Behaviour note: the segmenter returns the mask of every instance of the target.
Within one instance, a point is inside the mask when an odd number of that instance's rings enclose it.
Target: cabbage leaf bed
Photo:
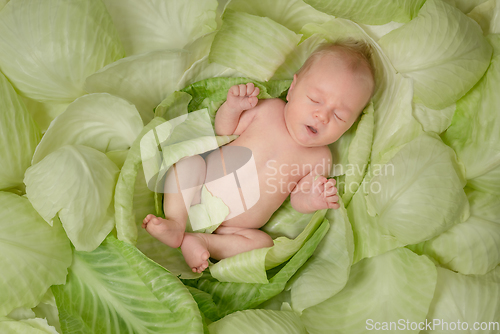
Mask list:
[[[500,295],[500,0],[218,0],[0,0],[0,333],[212,333],[311,333],[362,333],[379,328],[394,333],[456,333],[458,321],[472,333],[500,333]],[[162,214],[161,178],[168,167],[183,157],[206,152],[233,141],[236,136],[213,136],[213,120],[231,85],[252,82],[260,88],[259,98],[285,98],[293,75],[318,45],[348,38],[364,41],[372,46],[376,81],[375,95],[355,125],[330,147],[335,160],[331,176],[337,178],[341,208],[308,214],[297,213],[287,200],[262,229],[273,237],[275,246],[246,252],[213,264],[202,274],[191,273],[179,250],[165,246],[139,227],[148,213]],[[221,213],[216,199],[206,195],[207,206],[196,208],[208,231]],[[441,322],[431,328],[422,324]]]

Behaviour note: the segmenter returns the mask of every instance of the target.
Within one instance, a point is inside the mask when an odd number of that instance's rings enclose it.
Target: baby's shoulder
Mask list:
[[[259,106],[262,110],[268,112],[266,111],[272,112],[283,111],[286,104],[284,101],[278,98],[272,98],[268,99],[265,99],[259,100]]]
[[[272,124],[283,119],[284,107],[286,103],[282,100],[278,98],[271,98],[269,99],[259,100],[257,115],[260,120],[267,123]]]

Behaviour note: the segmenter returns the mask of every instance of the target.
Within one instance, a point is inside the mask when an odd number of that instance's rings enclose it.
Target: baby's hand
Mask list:
[[[228,91],[226,104],[231,108],[240,111],[251,109],[257,105],[258,101],[257,95],[259,94],[259,88],[255,87],[253,83],[247,83],[246,85],[242,84],[232,86]]]
[[[337,194],[337,188],[335,187],[336,181],[335,179],[328,179],[323,176],[319,176],[313,181],[313,185],[310,199],[312,206],[318,210],[329,208],[337,209],[341,206],[338,202],[339,198]]]

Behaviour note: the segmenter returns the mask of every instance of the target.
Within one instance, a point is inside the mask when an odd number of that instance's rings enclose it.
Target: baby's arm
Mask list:
[[[215,123],[215,131],[217,135],[224,135],[241,134],[248,125],[253,119],[255,113],[253,108],[257,105],[258,101],[259,88],[254,86],[251,82],[246,84],[236,85],[231,87],[228,92],[226,101],[219,109],[216,114]],[[247,112],[242,113],[247,110]]]
[[[303,213],[310,213],[318,210],[330,208],[337,209],[341,206],[337,203],[339,199],[337,195],[337,190],[335,186],[336,181],[333,179],[328,179],[323,176],[317,176],[310,173],[301,179],[294,190],[291,194],[291,206],[297,211]]]

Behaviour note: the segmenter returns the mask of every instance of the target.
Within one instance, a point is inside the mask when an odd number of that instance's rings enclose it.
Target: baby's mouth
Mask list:
[[[317,129],[314,128],[314,127],[307,125],[307,127],[309,130],[310,131],[315,134],[317,133]]]

